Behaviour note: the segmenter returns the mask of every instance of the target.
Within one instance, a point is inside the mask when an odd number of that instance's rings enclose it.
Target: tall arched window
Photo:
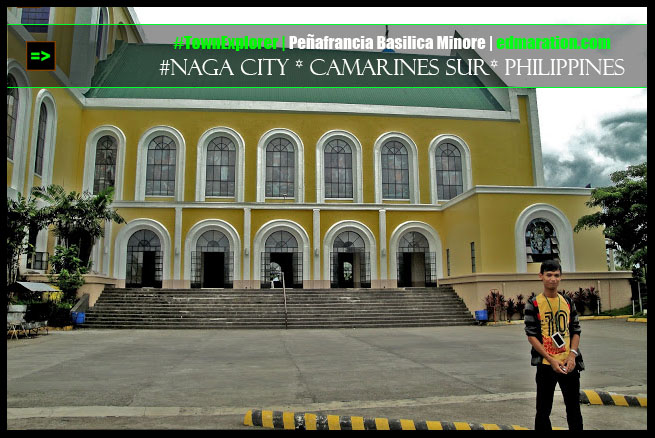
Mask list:
[[[206,175],[206,187],[205,196],[235,196],[235,169],[237,152],[233,141],[226,137],[221,136],[211,140],[207,148]]]
[[[265,197],[287,197],[294,198],[295,194],[295,169],[294,148],[291,142],[287,138],[278,137],[271,140],[266,147],[266,164]]]
[[[381,150],[382,186],[382,196],[386,199],[410,199],[409,166],[408,152],[404,145],[398,141],[392,140],[387,142],[383,145]]]
[[[161,135],[153,138],[149,143],[147,153],[146,186],[145,194],[152,196],[175,196],[176,154],[176,145],[173,139],[165,135]]]
[[[100,58],[102,44],[103,42],[103,37],[104,27],[103,25],[105,21],[104,12],[102,8],[99,10],[98,22],[96,40],[96,56]]]
[[[96,194],[108,187],[115,187],[116,177],[117,147],[117,143],[116,139],[109,135],[105,135],[100,138],[97,143],[96,150],[94,177],[93,194]]]
[[[441,143],[436,149],[435,155],[437,186],[438,199],[449,200],[463,192],[462,157],[459,149],[454,145],[450,143]]]
[[[36,175],[42,176],[43,172],[43,163],[46,138],[47,121],[48,115],[47,109],[45,103],[42,102],[40,108],[38,126],[37,140],[36,147],[36,155],[34,171]]]
[[[324,152],[325,198],[353,198],[353,163],[352,150],[350,146],[346,141],[339,139],[332,139],[326,146]]]
[[[7,77],[7,158],[14,160],[13,159],[14,147],[16,135],[16,128],[18,120],[19,92],[18,94],[17,83],[13,75],[9,74]]]
[[[541,262],[552,259],[560,261],[559,249],[558,247],[559,243],[557,239],[555,228],[550,222],[542,218],[536,218],[529,222],[525,234],[526,257],[528,263],[535,262]]]

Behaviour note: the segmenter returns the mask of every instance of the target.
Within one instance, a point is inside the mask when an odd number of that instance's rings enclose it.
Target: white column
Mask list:
[[[252,287],[250,283],[251,277],[250,270],[251,266],[250,259],[251,261],[250,255],[251,247],[250,243],[251,227],[251,208],[245,207],[244,210],[243,243],[243,259],[242,278],[244,282],[246,288],[250,288]]]
[[[387,273],[387,251],[386,228],[386,210],[382,209],[379,212],[379,237],[380,257],[380,261],[379,280],[385,285],[382,287],[386,287]]]
[[[321,241],[320,236],[320,209],[313,209],[313,238],[312,236],[313,244],[313,275],[314,287],[316,287],[317,281],[321,280],[320,257],[320,245]]]
[[[174,248],[174,256],[173,279],[176,280],[181,280],[181,258],[182,248],[181,250],[182,242],[182,207],[175,207],[175,215]]]

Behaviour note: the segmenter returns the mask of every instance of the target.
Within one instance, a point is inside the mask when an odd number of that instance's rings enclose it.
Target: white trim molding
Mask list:
[[[82,191],[93,192],[95,172],[96,147],[100,138],[106,135],[113,137],[117,143],[117,153],[116,160],[114,201],[118,201],[123,199],[123,183],[124,165],[126,145],[126,138],[121,129],[113,125],[102,125],[91,131],[87,137],[85,152],[85,156],[84,173]]]
[[[363,182],[362,147],[360,141],[350,132],[343,130],[332,130],[325,133],[317,142],[315,159],[316,161],[316,202],[321,203],[325,202],[325,178],[324,153],[325,147],[331,140],[338,139],[344,141],[350,145],[352,152],[353,203],[363,203]]]
[[[281,220],[273,220],[266,223],[258,230],[253,239],[253,273],[251,279],[259,284],[261,283],[261,254],[264,250],[266,241],[271,234],[277,231],[286,231],[293,235],[296,239],[300,250],[302,247],[303,257],[303,281],[309,281],[311,278],[311,250],[309,236],[302,226],[292,221],[280,219]]]
[[[127,245],[130,238],[135,232],[144,229],[154,232],[159,238],[163,257],[162,286],[165,287],[166,280],[171,280],[171,251],[172,247],[170,234],[166,228],[159,222],[152,219],[144,218],[139,218],[131,221],[121,228],[117,234],[114,247],[114,256],[113,275],[116,279],[125,281],[126,277]]]
[[[573,228],[567,217],[558,209],[551,205],[543,203],[538,203],[525,208],[518,217],[515,226],[515,239],[516,273],[527,273],[527,260],[525,238],[525,234],[527,226],[533,219],[541,218],[545,219],[551,223],[555,229],[557,239],[559,243],[558,248],[560,252],[560,263],[562,267],[563,273],[575,271],[575,261],[573,237]]]
[[[374,144],[374,173],[375,195],[375,203],[382,203],[383,200],[382,187],[381,147],[389,141],[398,141],[404,145],[408,151],[409,177],[409,198],[410,204],[420,204],[419,182],[418,161],[418,150],[414,141],[408,135],[398,132],[388,132],[378,137]]]
[[[378,280],[377,265],[377,248],[375,236],[367,226],[360,222],[352,220],[345,220],[333,224],[327,231],[323,240],[323,280],[331,281],[330,272],[330,255],[336,238],[340,233],[348,231],[355,232],[362,238],[365,244],[365,249],[369,254],[371,274],[371,281]]]
[[[435,252],[436,279],[443,278],[442,244],[439,234],[433,227],[426,223],[417,221],[407,221],[395,228],[391,235],[389,242],[389,273],[388,275],[390,280],[397,280],[397,267],[396,252],[397,254],[400,239],[403,235],[409,232],[419,232],[427,239],[429,246],[429,252]]]
[[[230,243],[230,249],[233,254],[233,281],[241,280],[241,241],[238,233],[232,225],[225,221],[217,219],[209,219],[200,221],[191,227],[186,236],[184,247],[184,271],[183,280],[191,280],[191,254],[195,249],[198,240],[205,232],[213,230],[218,231],[225,235]]]
[[[36,147],[38,139],[38,132],[40,117],[40,108],[42,104],[45,104],[47,112],[47,118],[43,156],[43,163],[40,177],[42,186],[47,186],[52,183],[53,168],[55,153],[57,126],[57,107],[54,98],[50,92],[45,89],[41,89],[37,95],[33,106],[32,131],[28,174],[27,193],[30,193],[34,183],[36,152]]]
[[[298,203],[304,203],[304,146],[299,136],[294,132],[288,129],[280,128],[270,130],[263,134],[258,143],[257,150],[257,175],[256,198],[256,202],[265,202],[266,198],[265,194],[266,178],[266,149],[269,142],[276,137],[282,137],[290,141],[294,148],[294,157],[295,173],[294,186],[295,192],[293,198]]]
[[[217,137],[223,136],[229,138],[235,145],[236,151],[235,174],[235,196],[232,198],[237,202],[244,202],[245,178],[245,143],[241,135],[236,131],[228,127],[215,127],[209,129],[203,133],[198,142],[197,149],[196,183],[195,198],[196,202],[204,202],[206,190],[207,149],[210,141]]]
[[[160,135],[170,136],[176,142],[176,157],[175,186],[174,195],[175,201],[180,202],[184,200],[184,175],[186,151],[184,136],[178,130],[170,126],[159,125],[151,128],[142,134],[138,142],[135,185],[135,201],[141,201],[145,200],[146,193],[146,180],[147,154],[148,146],[151,140]]]
[[[7,59],[7,75],[11,74],[14,78],[18,87],[18,107],[15,133],[14,136],[14,147],[12,159],[7,159],[13,162],[13,167],[10,186],[8,188],[8,197],[10,189],[13,195],[22,192],[24,183],[27,154],[27,146],[29,131],[29,124],[32,102],[32,93],[31,84],[26,71],[20,63],[14,59]],[[15,200],[15,196],[10,197]]]
[[[431,142],[428,150],[429,160],[430,183],[431,195],[431,204],[439,204],[436,171],[436,161],[435,152],[437,147],[443,143],[449,143],[454,145],[459,150],[461,158],[463,188],[462,193],[466,192],[473,187],[472,180],[472,175],[471,154],[470,149],[466,142],[459,136],[452,134],[442,134],[435,137]],[[440,200],[444,202],[449,200]]]

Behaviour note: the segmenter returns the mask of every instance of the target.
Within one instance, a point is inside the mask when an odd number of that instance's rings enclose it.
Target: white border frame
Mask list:
[[[406,232],[419,232],[426,238],[429,244],[429,252],[434,252],[436,258],[435,263],[437,280],[443,278],[443,264],[442,243],[438,232],[431,226],[425,222],[415,221],[408,221],[401,224],[394,229],[389,240],[388,258],[389,260],[389,268],[388,279],[397,281],[397,265],[396,254],[398,251],[399,240]]]
[[[195,197],[196,202],[204,202],[206,199],[206,173],[207,153],[208,143],[213,139],[220,136],[224,136],[232,140],[235,145],[236,151],[235,174],[235,197],[218,197],[210,196],[209,199],[232,199],[237,202],[244,202],[245,178],[245,143],[242,137],[236,130],[222,126],[209,129],[203,133],[198,142],[197,148],[196,182]]]
[[[162,289],[167,281],[171,280],[171,251],[172,247],[170,234],[166,228],[159,222],[155,220],[146,218],[139,218],[131,221],[121,228],[116,237],[114,248],[114,258],[113,275],[116,279],[126,281],[127,244],[130,237],[137,231],[144,229],[150,230],[156,234],[160,240],[161,247],[163,258],[162,281]]]
[[[330,271],[330,256],[336,237],[343,232],[350,231],[355,232],[365,241],[365,249],[369,254],[369,258],[371,273],[371,282],[378,279],[377,259],[379,259],[377,252],[377,246],[375,236],[367,226],[359,221],[349,220],[343,220],[332,225],[327,231],[323,240],[323,279],[331,282]]]
[[[232,225],[225,221],[217,219],[207,219],[195,223],[187,233],[184,246],[184,271],[183,280],[191,281],[191,253],[195,249],[198,240],[205,232],[213,230],[219,231],[225,235],[230,243],[230,248],[233,253],[233,281],[237,281],[241,280],[241,241],[238,233]]]
[[[294,184],[295,192],[293,198],[297,203],[304,203],[304,189],[305,185],[304,176],[304,146],[299,136],[294,132],[288,129],[282,128],[278,128],[270,130],[263,134],[258,143],[257,150],[257,175],[256,198],[256,202],[264,202],[268,199],[283,199],[283,197],[265,197],[266,171],[266,148],[269,141],[277,137],[283,137],[290,141],[294,147],[294,151],[295,179]]]
[[[405,201],[402,199],[387,199],[382,197],[382,180],[381,157],[381,147],[387,142],[393,140],[398,141],[404,145],[408,150],[409,178],[409,204],[419,204],[420,200],[418,162],[418,150],[414,141],[408,135],[398,132],[388,132],[378,137],[374,144],[374,163],[375,203],[381,203],[386,200],[393,201]]]
[[[542,218],[548,220],[555,229],[557,238],[559,243],[558,248],[560,252],[560,263],[562,267],[563,273],[570,272],[575,272],[575,260],[573,236],[573,228],[567,217],[558,209],[551,205],[543,203],[539,203],[531,205],[523,210],[519,215],[515,224],[515,239],[516,273],[527,273],[527,260],[525,240],[525,233],[527,226],[532,219]]]
[[[92,130],[87,137],[86,143],[85,154],[84,175],[83,179],[82,192],[87,191],[92,194],[94,184],[95,172],[95,161],[97,144],[100,138],[106,135],[112,136],[117,142],[117,155],[116,160],[114,201],[123,200],[123,185],[124,167],[126,143],[126,138],[121,129],[114,125],[102,125]]]
[[[184,175],[186,151],[185,140],[181,133],[177,129],[170,126],[160,125],[149,129],[142,134],[138,142],[135,186],[135,201],[144,201],[146,196],[145,192],[146,188],[146,178],[147,150],[149,142],[155,137],[161,135],[165,135],[171,137],[176,143],[176,175],[174,195],[175,201],[179,202],[184,200]],[[161,197],[166,198],[171,196],[151,195],[146,195],[149,197]]]
[[[472,173],[471,154],[470,149],[465,141],[459,136],[452,134],[440,134],[431,141],[428,151],[429,157],[430,185],[431,193],[431,203],[436,204],[448,201],[451,199],[438,200],[438,188],[436,174],[436,163],[435,152],[437,147],[443,143],[450,143],[457,147],[460,152],[462,163],[462,171],[463,193],[469,190],[473,187],[472,180]]]
[[[316,203],[322,203],[326,202],[325,193],[324,150],[326,145],[332,140],[337,139],[343,140],[349,144],[352,150],[353,192],[353,198],[326,198],[331,200],[350,199],[355,203],[363,203],[363,189],[362,148],[361,143],[356,136],[349,132],[344,130],[331,130],[322,135],[316,146],[316,153],[315,157],[316,163]]]
[[[251,279],[257,282],[258,287],[261,287],[261,254],[265,248],[265,243],[267,239],[273,232],[280,231],[286,231],[292,234],[297,240],[299,245],[302,245],[303,259],[303,282],[311,280],[311,249],[309,237],[307,233],[302,226],[292,221],[283,219],[272,220],[264,224],[256,233],[253,240],[253,270]]]

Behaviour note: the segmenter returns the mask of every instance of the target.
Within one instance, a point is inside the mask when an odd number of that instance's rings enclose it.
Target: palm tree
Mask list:
[[[88,264],[92,248],[98,238],[104,236],[104,222],[111,221],[118,223],[125,223],[124,219],[110,207],[113,199],[114,187],[109,187],[101,191],[95,196],[87,192],[80,194],[74,191],[66,193],[62,186],[51,185],[47,187],[35,187],[32,191],[32,195],[50,204],[45,209],[54,227],[55,234],[60,240],[62,245],[68,248],[74,245],[81,249],[79,256],[84,264]]]

